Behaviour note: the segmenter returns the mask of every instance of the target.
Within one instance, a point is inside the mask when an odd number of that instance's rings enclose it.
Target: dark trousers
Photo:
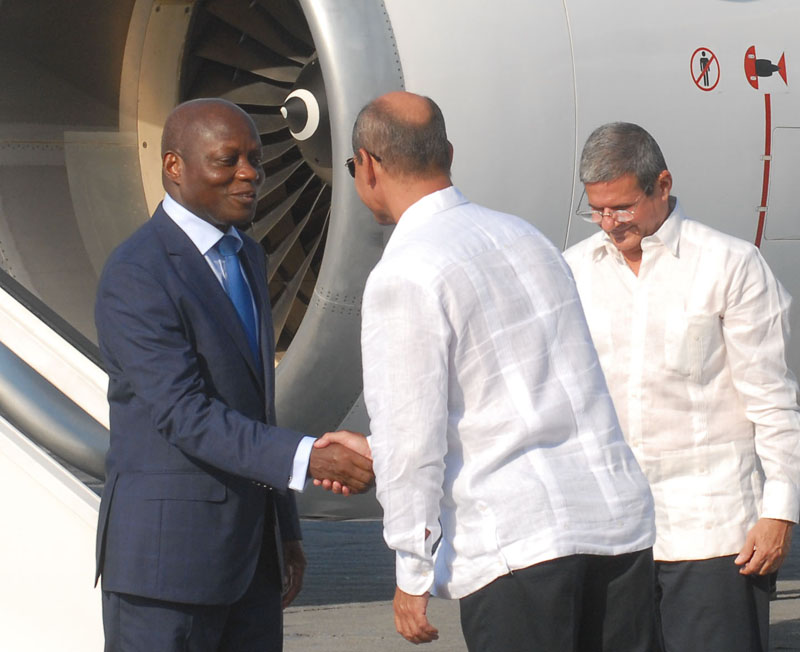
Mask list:
[[[270,555],[262,552],[253,580],[242,598],[230,605],[198,605],[167,602],[136,596],[104,591],[102,597],[106,652],[281,652],[283,643],[281,596],[282,590],[273,546]]]
[[[575,555],[537,564],[501,577],[460,601],[462,627],[469,652],[651,652],[653,648],[654,626],[652,549],[616,556]]]
[[[655,563],[657,622],[660,650],[666,652],[767,652],[769,620],[769,576],[743,576],[733,561],[734,555],[698,561],[660,562]]]

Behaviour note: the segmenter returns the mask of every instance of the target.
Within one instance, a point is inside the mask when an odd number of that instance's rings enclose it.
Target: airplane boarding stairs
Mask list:
[[[106,374],[91,360],[34,313],[16,284],[4,282],[0,298],[0,487],[3,496],[0,520],[0,650],[14,652],[57,650],[61,652],[100,650],[103,645],[100,590],[93,586],[95,536],[103,458],[108,439],[107,425]]]

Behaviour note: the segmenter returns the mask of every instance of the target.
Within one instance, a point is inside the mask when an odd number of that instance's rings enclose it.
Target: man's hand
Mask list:
[[[283,541],[284,573],[284,588],[282,602],[282,609],[288,607],[299,593],[302,587],[305,568],[306,568],[306,560],[302,546],[301,541]]]
[[[315,444],[311,451],[309,462],[309,472],[317,485],[327,481],[339,484],[342,493],[345,493],[342,488],[347,487],[347,494],[363,492],[373,484],[374,480],[371,457],[364,455],[341,443],[330,441],[322,445]],[[355,438],[365,439],[360,435],[344,430],[339,433],[328,433],[332,435],[346,433],[351,444],[364,450],[363,446],[357,445]]]
[[[395,624],[397,631],[407,640],[415,644],[426,643],[438,639],[438,630],[429,623],[426,613],[430,593],[426,593],[417,596],[406,593],[397,587],[393,603]]]
[[[327,433],[316,441],[314,445],[315,448],[323,448],[332,443],[337,443],[345,446],[371,460],[371,453],[367,439],[363,434],[351,431],[342,430]],[[323,488],[337,494],[342,494],[346,496],[357,492],[351,492],[350,488],[340,482],[329,479],[314,479],[314,484]]]
[[[741,566],[739,573],[747,575],[765,575],[778,570],[789,552],[793,523],[781,520],[766,518],[760,518],[747,535],[745,543],[733,563]]]

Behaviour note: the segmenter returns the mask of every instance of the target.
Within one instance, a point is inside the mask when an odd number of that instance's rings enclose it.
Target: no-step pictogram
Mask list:
[[[690,63],[690,70],[693,81],[700,90],[707,91],[713,90],[719,82],[720,78],[720,69],[719,62],[716,56],[709,48],[702,47],[696,49],[692,55]]]

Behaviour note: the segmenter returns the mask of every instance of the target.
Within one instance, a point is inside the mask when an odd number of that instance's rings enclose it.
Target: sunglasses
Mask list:
[[[345,162],[345,164],[351,177],[355,179],[355,157],[349,157]],[[382,162],[381,157],[373,154],[366,150],[364,150],[367,154],[378,162]]]

